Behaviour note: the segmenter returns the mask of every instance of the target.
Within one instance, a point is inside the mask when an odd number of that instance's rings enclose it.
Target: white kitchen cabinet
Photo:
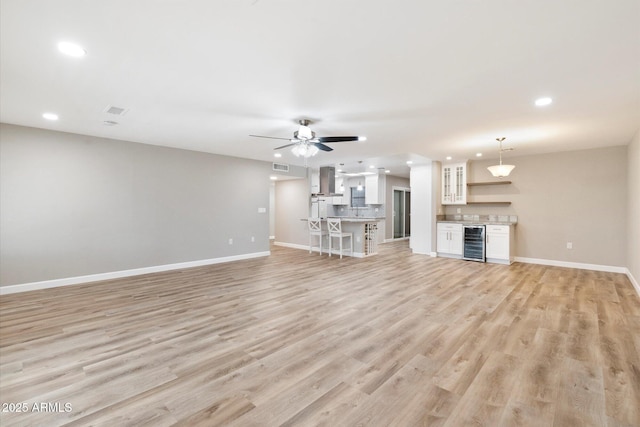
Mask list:
[[[442,204],[466,204],[467,182],[467,163],[460,163],[456,164],[442,165],[442,176],[441,180],[442,184]]]
[[[319,170],[317,169],[309,169],[310,171],[310,193],[312,194],[316,194],[320,192],[320,177]]]
[[[437,223],[437,252],[439,256],[447,256],[462,257],[463,251],[463,228],[462,224],[450,223]]]
[[[513,226],[505,225],[486,225],[486,254],[487,262],[492,262],[496,263],[509,264],[513,263],[514,237],[514,233]]]
[[[385,176],[374,175],[370,175],[365,177],[365,204],[369,205],[382,204],[384,203]]]

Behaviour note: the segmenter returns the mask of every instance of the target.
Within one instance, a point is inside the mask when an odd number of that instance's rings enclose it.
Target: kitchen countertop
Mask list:
[[[371,222],[375,222],[385,220],[385,217],[330,217],[333,218],[338,218],[342,219],[343,222],[349,222],[356,223],[360,222],[362,223]],[[327,218],[318,218],[321,220],[325,222]],[[306,221],[309,219],[308,218],[304,218],[300,220]]]
[[[454,215],[437,215],[437,222],[448,223],[468,224],[491,225],[516,225],[518,221],[518,215],[499,215],[493,214],[489,215],[469,214],[456,214]]]
[[[333,218],[339,218],[343,220],[341,221],[348,222],[365,222],[380,221],[385,219],[385,217],[330,217]]]
[[[466,225],[516,225],[518,222],[502,221],[497,221],[467,220],[438,220],[437,223],[454,223]]]
[[[362,223],[384,221],[386,217],[381,217],[379,216],[375,217],[357,216],[359,217],[351,216],[333,216],[329,218],[340,218],[344,222]],[[300,221],[308,221],[310,218],[301,218]],[[328,218],[318,218],[322,221],[326,221]]]

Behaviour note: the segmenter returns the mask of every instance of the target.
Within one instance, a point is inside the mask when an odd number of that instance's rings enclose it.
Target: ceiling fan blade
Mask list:
[[[315,147],[316,147],[320,150],[328,152],[328,151],[332,151],[334,150],[330,147],[319,142],[315,142],[317,143],[314,143]]]
[[[354,136],[333,136],[329,137],[322,137],[316,138],[322,143],[331,143],[340,142],[357,141],[362,139],[362,137]]]
[[[289,144],[274,148],[274,150],[277,150],[285,148],[296,145],[297,143],[298,145],[298,142],[294,142],[294,143]]]
[[[250,135],[248,136],[255,137],[271,139],[287,140],[291,140],[291,138],[289,138],[273,137],[267,136],[254,135]]]

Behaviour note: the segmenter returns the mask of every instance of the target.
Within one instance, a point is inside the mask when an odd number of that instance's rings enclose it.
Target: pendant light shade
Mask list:
[[[506,165],[502,164],[502,160],[501,155],[503,151],[511,151],[512,149],[502,149],[502,142],[507,138],[504,137],[495,139],[499,142],[499,165],[491,166],[487,168],[494,177],[501,178],[507,177],[515,167],[515,165]]]
[[[515,167],[514,165],[507,165],[499,164],[501,165],[496,165],[488,167],[488,169],[494,177],[502,178],[508,176],[510,173]]]

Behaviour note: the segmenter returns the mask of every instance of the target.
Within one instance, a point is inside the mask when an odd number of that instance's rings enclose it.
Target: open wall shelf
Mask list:
[[[502,206],[506,206],[511,205],[511,201],[467,201],[467,205],[485,205]],[[506,185],[511,184],[511,181],[500,180],[500,181],[477,182],[467,183],[467,187],[483,186]]]

